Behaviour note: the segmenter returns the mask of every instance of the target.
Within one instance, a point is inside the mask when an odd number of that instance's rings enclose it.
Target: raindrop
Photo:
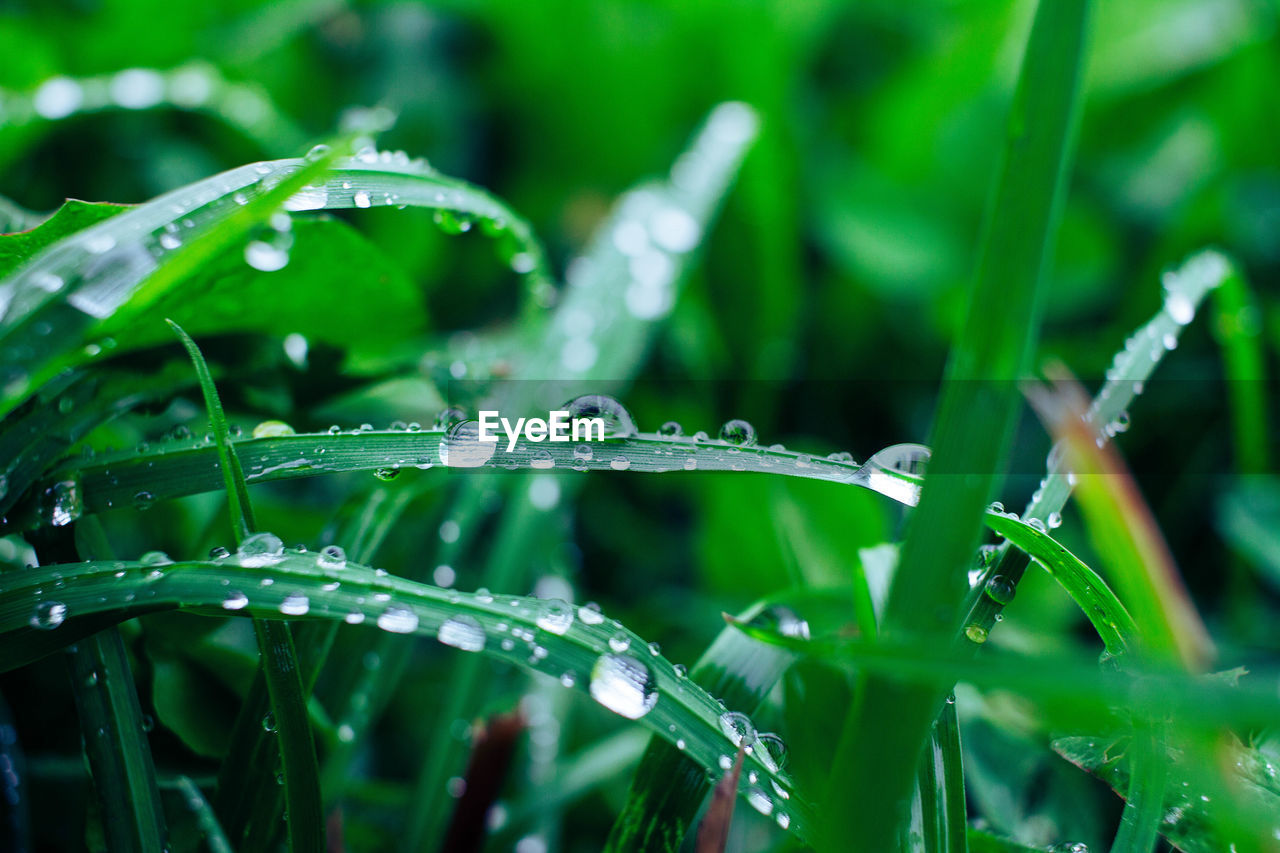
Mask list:
[[[83,510],[83,499],[78,481],[71,479],[60,481],[44,491],[44,500],[47,508],[45,514],[50,524],[57,527],[69,525],[81,517]]]
[[[309,600],[306,595],[296,594],[291,594],[286,596],[279,606],[280,612],[285,615],[298,616],[305,615],[309,610]]]
[[[67,608],[65,604],[54,601],[46,601],[38,604],[30,623],[33,627],[43,630],[52,630],[60,626],[65,620],[67,613]]]
[[[276,729],[276,723],[273,714],[269,713],[262,718],[262,727],[265,732],[274,732]]]
[[[772,814],[774,807],[773,801],[766,792],[757,787],[751,787],[746,793],[747,802],[760,813],[767,816]]]
[[[898,444],[882,449],[872,456],[854,475],[855,480],[878,492],[899,502],[914,506],[919,500],[921,481],[931,452],[927,447],[917,444]]]
[[[620,631],[612,636],[608,642],[609,646],[614,652],[621,653],[626,651],[630,646],[631,641],[629,635]]]
[[[545,470],[554,467],[554,459],[548,450],[538,450],[532,456],[530,460],[530,466],[535,469]]]
[[[472,228],[472,219],[453,211],[440,209],[436,211],[433,218],[435,223],[444,234],[455,235],[467,232]]]
[[[554,634],[561,635],[565,634],[574,622],[573,607],[561,599],[553,598],[540,602],[536,623],[541,628]]]
[[[606,654],[597,659],[593,667],[589,687],[591,696],[604,707],[628,719],[637,719],[649,713],[657,704],[659,697],[653,674],[647,665],[638,659],[623,654]]]
[[[763,733],[758,736],[758,741],[761,747],[757,754],[764,764],[773,772],[777,772],[785,767],[788,751],[785,743],[780,736],[774,733]]]
[[[737,712],[726,712],[720,716],[718,721],[721,730],[735,747],[747,747],[753,745],[757,735],[753,725],[747,715]]]
[[[272,566],[277,564],[283,560],[284,545],[281,539],[270,532],[263,532],[250,535],[240,545],[237,550],[237,556],[241,566],[253,568]]]
[[[620,455],[613,458],[610,462],[611,469],[619,471],[626,470],[630,467],[630,460],[625,456]]]
[[[347,564],[347,558],[344,550],[340,546],[330,545],[321,549],[318,553],[316,559],[317,566],[322,569],[333,570],[340,570],[345,568]]]
[[[1003,575],[994,575],[988,581],[985,588],[986,595],[997,603],[1003,605],[1008,605],[1016,595],[1016,588],[1013,582],[1007,577]]]
[[[577,397],[564,404],[562,408],[568,411],[570,420],[600,418],[604,424],[604,437],[609,438],[624,438],[634,435],[636,431],[634,420],[626,408],[614,398],[604,395],[591,394]]]
[[[756,432],[754,428],[749,422],[739,419],[734,419],[725,423],[720,429],[719,438],[728,443],[739,446],[753,446],[756,442]]]
[[[1063,521],[1061,513],[1056,511],[1050,513],[1046,519],[1048,528],[1051,529],[1055,529],[1061,526]]]
[[[988,634],[987,629],[980,625],[973,624],[966,626],[964,632],[966,637],[975,644],[983,644],[987,640]]]
[[[259,438],[278,437],[285,436],[294,435],[295,431],[290,425],[282,421],[276,420],[268,420],[260,423],[255,426],[252,432],[252,438]]]
[[[680,436],[684,433],[682,427],[677,421],[668,421],[659,426],[658,433],[663,436],[670,437]]]
[[[230,552],[225,546],[216,546],[209,551],[209,559],[218,560],[224,559],[230,556]]]
[[[244,252],[245,261],[250,267],[265,272],[273,272],[284,268],[289,263],[289,244],[291,240],[275,238],[270,240],[252,240],[246,246]]]
[[[463,468],[481,467],[493,457],[498,447],[498,442],[480,442],[478,421],[467,420],[456,423],[450,428],[444,440],[438,446],[438,455],[441,463],[447,466]]]
[[[172,565],[173,561],[165,552],[156,550],[144,553],[140,558],[140,563],[149,566],[159,566]]]
[[[394,466],[392,467],[385,467],[379,468],[374,471],[374,476],[381,481],[388,482],[395,480],[400,475],[400,469]]]
[[[485,632],[478,620],[468,615],[460,615],[451,617],[441,624],[437,634],[437,639],[444,644],[467,651],[477,652],[485,648],[486,638]],[[479,590],[476,597],[479,598]]]
[[[411,610],[400,607],[390,607],[377,617],[376,623],[378,627],[392,633],[411,633],[417,629],[419,622],[418,616]]]
[[[589,602],[578,609],[578,619],[587,625],[597,625],[602,623],[605,617],[600,610],[599,606],[593,602]]]
[[[361,208],[369,208],[371,205],[371,201],[369,193],[367,191],[361,190],[353,194],[353,200],[356,207]]]
[[[133,503],[134,507],[140,510],[145,510],[150,508],[155,502],[155,497],[151,492],[143,490],[134,494],[133,499]]]
[[[233,591],[228,593],[222,604],[223,609],[235,611],[245,608],[250,603],[247,595],[242,592],[237,591]]]

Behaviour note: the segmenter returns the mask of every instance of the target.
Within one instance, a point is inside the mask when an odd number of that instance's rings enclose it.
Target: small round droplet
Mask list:
[[[155,502],[155,497],[151,492],[143,490],[135,493],[133,497],[133,504],[136,509],[143,510],[149,509]]]
[[[994,575],[988,581],[985,588],[986,594],[995,602],[1002,605],[1008,605],[1016,595],[1016,587],[1010,579],[1003,575]]]
[[[400,474],[402,470],[397,467],[384,467],[375,469],[374,476],[381,481],[388,482],[395,480]]]
[[[667,421],[660,426],[658,430],[659,434],[664,436],[671,437],[679,436],[683,434],[682,426],[677,421]]]
[[[561,636],[566,633],[574,622],[573,607],[563,600],[553,598],[540,602],[536,623],[542,629]]]
[[[233,611],[240,610],[246,607],[250,603],[247,595],[239,591],[232,591],[227,594],[222,603],[224,609]]]
[[[309,600],[306,595],[296,594],[289,594],[281,603],[279,607],[281,613],[286,615],[297,616],[305,615],[309,610]]]
[[[738,446],[754,446],[757,440],[755,428],[749,422],[739,419],[733,419],[725,423],[721,428],[719,434],[720,440]]]
[[[378,627],[389,632],[405,634],[411,633],[417,629],[419,622],[418,616],[411,610],[401,607],[389,607],[378,616],[376,623]]]
[[[52,630],[57,628],[65,621],[67,614],[67,608],[65,604],[55,601],[44,601],[37,605],[35,612],[30,621],[31,626],[41,630]]]
[[[283,560],[284,547],[281,539],[270,532],[254,533],[243,540],[237,551],[237,556],[241,565],[245,567],[256,568],[276,565]]]
[[[966,637],[975,644],[983,644],[987,640],[988,634],[987,629],[978,624],[971,624],[966,626],[964,632]]]
[[[605,617],[600,610],[599,606],[593,602],[589,602],[578,609],[578,619],[587,625],[597,625],[602,623]]]
[[[720,716],[718,720],[721,730],[735,747],[740,746],[744,747],[753,745],[757,735],[753,725],[747,715],[737,712],[726,712]]]
[[[608,642],[609,646],[614,652],[621,653],[626,651],[630,646],[631,640],[629,635],[620,631],[612,636]]]

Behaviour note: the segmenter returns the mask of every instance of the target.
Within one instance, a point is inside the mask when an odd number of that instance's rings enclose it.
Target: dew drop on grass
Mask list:
[[[262,240],[253,240],[246,245],[244,253],[246,263],[251,267],[262,272],[273,272],[284,268],[289,262],[289,253],[288,248]]]
[[[441,209],[436,211],[433,217],[435,223],[441,232],[450,235],[457,235],[470,231],[473,223],[470,218],[450,210]]]
[[[1055,529],[1060,527],[1063,521],[1061,513],[1056,511],[1049,514],[1046,520],[1049,529]]]
[[[994,575],[988,581],[985,588],[986,595],[998,604],[1007,605],[1012,601],[1016,593],[1016,588],[1013,582],[1007,577],[1003,575]]]
[[[988,634],[987,629],[980,625],[974,624],[970,624],[964,629],[965,636],[971,641],[976,644],[983,644],[987,640]]]
[[[762,762],[773,772],[777,772],[785,767],[788,751],[785,743],[779,735],[771,733],[763,733],[758,736],[758,742],[761,748],[757,753]]]
[[[747,747],[752,745],[756,738],[756,732],[749,718],[744,714],[737,712],[727,712],[720,715],[718,722],[721,730],[735,747]]]
[[[276,723],[274,715],[269,713],[262,718],[262,727],[265,732],[274,732],[276,729]]]
[[[232,591],[227,594],[222,603],[224,609],[233,611],[240,610],[246,607],[250,603],[247,595],[239,591]]]
[[[719,433],[719,438],[727,443],[738,446],[753,446],[757,440],[755,428],[749,422],[739,419],[732,419],[722,426]]]
[[[542,629],[558,635],[564,635],[572,625],[574,620],[573,607],[562,599],[552,598],[540,602],[538,606],[539,610],[535,623]]]
[[[173,561],[165,552],[156,550],[144,553],[140,558],[140,563],[144,565],[154,567],[159,566],[172,565]]]
[[[530,466],[535,469],[544,470],[554,467],[554,459],[548,450],[538,450],[530,457]]]
[[[597,625],[602,623],[605,618],[598,605],[593,602],[589,602],[578,609],[578,619],[587,625]]]
[[[614,470],[620,471],[627,470],[630,466],[630,460],[625,456],[620,455],[613,458],[610,462],[610,467]]]
[[[316,564],[318,568],[329,570],[340,570],[345,568],[347,564],[347,558],[345,552],[340,546],[334,545],[329,545],[321,549],[316,556]]]
[[[290,594],[284,598],[279,607],[281,613],[285,615],[296,616],[306,615],[310,608],[310,603],[307,596],[299,594]]]
[[[730,770],[733,764],[733,760],[730,756],[721,754],[718,759],[718,766],[723,770]]]
[[[477,619],[468,615],[460,615],[451,617],[442,623],[437,633],[437,639],[442,643],[462,650],[476,652],[481,650],[485,647],[486,639],[485,631]]]
[[[585,462],[593,459],[593,450],[588,444],[580,443],[574,446],[573,454],[575,459]]]
[[[224,559],[230,556],[230,552],[225,546],[216,546],[209,550],[209,559],[218,560]]]
[[[773,801],[766,792],[756,786],[748,789],[746,796],[747,802],[757,811],[762,814],[767,816],[772,814],[774,807]]]
[[[478,421],[464,420],[453,424],[448,430],[446,437],[438,446],[438,455],[441,463],[449,467],[469,468],[482,466],[494,456],[499,442],[480,442]]]
[[[631,641],[629,635],[621,631],[611,636],[608,642],[610,649],[618,653],[625,652],[630,646]]]
[[[394,467],[387,467],[379,468],[374,471],[374,476],[381,481],[388,482],[395,480],[400,475],[400,468]]]
[[[33,627],[43,630],[52,630],[57,628],[65,621],[67,614],[67,608],[65,604],[55,601],[46,601],[38,604],[30,622]]]
[[[646,715],[656,706],[659,696],[652,671],[645,663],[631,656],[622,654],[605,654],[597,659],[592,670],[589,690],[592,697],[604,707],[628,719],[637,719]]]
[[[243,540],[237,550],[237,558],[242,566],[252,568],[268,567],[280,563],[284,557],[284,546],[282,540],[277,536],[268,532],[254,533]]]
[[[390,607],[377,617],[376,623],[378,627],[389,632],[402,634],[411,633],[417,629],[419,622],[418,616],[411,610],[400,607]]]
[[[135,493],[133,497],[133,504],[136,509],[143,510],[149,509],[155,502],[155,497],[151,492],[143,490]]]
[[[922,479],[930,456],[930,449],[920,444],[898,444],[883,449],[874,454],[854,475],[853,479],[886,496],[909,505],[915,505],[919,499]]]
[[[52,526],[59,527],[68,525],[80,518],[83,512],[83,498],[79,483],[76,479],[66,479],[58,482],[46,489],[43,497],[45,505],[45,517]]]
[[[276,420],[268,420],[260,423],[255,426],[252,432],[252,438],[259,438],[278,437],[285,436],[294,435],[295,431],[290,425],[282,421]]]
[[[601,418],[604,424],[604,437],[609,438],[623,438],[633,436],[636,432],[636,426],[630,413],[618,400],[606,395],[590,394],[577,397],[564,404],[561,408],[568,411],[570,420]]]

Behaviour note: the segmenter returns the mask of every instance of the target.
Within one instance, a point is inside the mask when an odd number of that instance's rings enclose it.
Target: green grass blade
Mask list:
[[[71,235],[40,252],[0,283],[0,354],[22,352],[24,359],[0,358],[0,383],[5,389],[0,415],[6,414],[63,369],[89,361],[84,347],[119,332],[196,273],[205,262],[231,247],[275,212],[349,208],[388,204],[422,207],[480,222],[511,245],[513,262],[522,270],[533,302],[546,301],[550,286],[544,253],[525,221],[487,193],[398,154],[368,152],[337,160],[332,152],[316,157],[250,164],[174,191]],[[54,334],[38,334],[46,322]]]
[[[1266,390],[1267,368],[1257,303],[1243,272],[1237,264],[1230,263],[1229,270],[1215,296],[1215,332],[1222,349],[1234,439],[1232,443],[1236,457],[1236,470],[1243,474],[1260,474],[1270,471],[1270,446]]]
[[[283,776],[284,797],[288,810],[288,834],[291,851],[319,851],[324,839],[318,766],[295,644],[288,624],[256,619],[255,627],[261,658],[262,680],[256,678],[236,723],[232,741],[234,746],[248,745],[248,754],[262,755],[264,746],[262,689],[256,686],[264,682],[271,714],[274,719]],[[243,473],[231,439],[221,402],[206,363],[197,345],[180,327],[170,322],[195,366],[213,432],[230,507],[230,513],[236,545],[242,545],[256,527]],[[257,833],[249,836],[243,849],[252,850],[267,846],[274,831],[272,796],[259,796],[254,804],[260,819],[249,822],[247,828]],[[245,774],[261,776],[264,768],[259,764],[248,764],[246,754],[234,749],[227,758],[231,776],[240,779]]]
[[[632,781],[627,801],[612,827],[605,849],[611,853],[627,851],[678,851],[712,785],[701,766],[684,756],[680,749],[661,739],[653,738]],[[690,671],[689,678],[722,700],[728,709],[754,715],[794,657],[783,649],[763,645],[731,627],[724,628]],[[737,618],[742,621],[762,619],[778,624],[787,612],[780,601],[772,605],[756,604]]]
[[[211,806],[197,785],[188,776],[179,776],[176,780],[176,787],[186,801],[188,809],[195,813],[198,828],[205,841],[210,853],[234,853],[234,849],[230,844]]]
[[[953,350],[933,432],[932,477],[911,520],[885,616],[885,632],[948,638],[961,617],[959,609],[966,595],[964,567],[977,545],[983,508],[991,498],[1007,460],[1019,399],[1014,382],[1025,374],[1038,329],[1045,265],[1051,254],[1075,130],[1089,6],[1088,0],[1062,0],[1038,5],[1008,123],[1009,135],[963,330]],[[905,816],[918,754],[942,697],[933,691],[907,690],[881,679],[865,681],[847,718],[835,761],[826,812],[830,817],[822,846],[839,851],[854,843],[871,850],[890,850]]]
[[[957,718],[954,696],[950,696],[936,720],[922,756],[917,775],[917,795],[919,799],[920,835],[910,832],[903,850],[919,850],[925,853],[967,853],[967,812],[964,785],[959,723]],[[912,814],[913,831],[917,815],[913,807]],[[912,839],[918,839],[918,843],[912,844]]]
[[[0,595],[0,671],[47,653],[79,635],[78,618],[119,620],[150,611],[180,607],[204,614],[299,619],[320,619],[373,624],[390,633],[432,636],[459,649],[478,651],[526,670],[560,679],[572,672],[574,689],[586,691],[603,706],[640,723],[670,742],[685,740],[684,753],[710,772],[719,773],[721,760],[736,748],[719,722],[723,712],[715,698],[678,672],[666,658],[651,653],[643,639],[606,618],[582,617],[562,603],[518,596],[456,592],[406,580],[350,563],[341,570],[323,568],[315,555],[283,551],[269,555],[239,553],[219,560],[158,564],[134,562],[65,564],[23,572]],[[775,805],[785,801],[791,832],[804,839],[812,822],[809,810],[785,774],[771,767],[764,751],[755,751],[744,763],[773,793]],[[62,577],[51,619],[53,573]],[[509,649],[498,638],[515,638]],[[530,655],[533,648],[542,648],[546,654]]]

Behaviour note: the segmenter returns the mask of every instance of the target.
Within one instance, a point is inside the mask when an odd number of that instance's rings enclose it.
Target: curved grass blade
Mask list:
[[[1105,383],[1089,406],[1085,419],[1093,428],[1097,439],[1105,444],[1128,427],[1128,409],[1179,337],[1182,331],[1194,318],[1203,300],[1226,280],[1232,268],[1232,263],[1217,251],[1207,250],[1193,254],[1177,269],[1166,272],[1162,278],[1164,297],[1161,308],[1152,319],[1128,338],[1108,369]],[[1022,515],[1022,519],[1054,525],[1072,492],[1072,479],[1063,465],[1063,453],[1060,447],[1052,451],[1047,461],[1047,473]],[[1027,565],[1026,557],[1018,550],[1002,546],[999,556],[981,579],[978,589],[982,590],[997,576],[1014,591]],[[991,596],[976,595],[964,623],[989,633],[1005,604]]]
[[[632,781],[627,801],[615,822],[605,848],[610,853],[626,851],[678,851],[712,785],[702,768],[665,740],[653,738]],[[721,699],[726,708],[754,715],[795,657],[783,649],[762,644],[730,626],[723,629],[690,671],[690,679]],[[808,628],[781,603],[770,605],[762,602],[752,606],[737,619],[744,622],[765,622],[781,630],[787,629],[796,634]],[[754,731],[744,745],[757,749],[768,749]]]
[[[74,696],[81,725],[88,762],[102,808],[104,828],[110,851],[166,851],[167,835],[156,775],[142,714],[127,653],[119,630],[114,626],[85,638],[70,650],[69,661]],[[76,526],[77,549],[91,558],[102,559],[111,556],[103,530],[94,518]]]
[[[289,810],[288,833],[290,850],[319,851],[323,845],[323,826],[318,767],[295,645],[288,624],[256,619],[254,625],[261,656],[261,666],[237,719],[232,736],[232,745],[220,781],[220,790],[233,785],[237,802],[244,803],[243,793],[254,789],[242,779],[243,773],[262,778],[263,766],[247,763],[250,756],[271,752],[263,733],[264,706],[268,706],[278,728],[277,744],[283,773],[284,798]],[[210,420],[229,504],[234,540],[241,546],[256,527],[241,466],[231,440],[221,402],[207,365],[196,343],[172,321],[168,323],[178,336],[194,364]],[[251,799],[252,819],[231,825],[233,833],[243,829],[243,850],[265,849],[277,829],[274,819],[279,812],[279,791],[273,784],[268,793]]]
[[[91,360],[102,348],[98,342],[133,322],[213,256],[229,247],[283,206],[288,212],[383,205],[426,207],[453,218],[477,219],[486,230],[511,240],[513,265],[526,276],[533,299],[544,302],[551,296],[544,254],[527,224],[490,195],[466,183],[439,175],[420,161],[412,162],[403,154],[368,150],[349,158],[335,159],[333,152],[243,166],[171,192],[76,233],[41,251],[0,284],[0,415],[4,415],[60,371]],[[36,334],[47,322],[54,334]]]
[[[967,811],[965,798],[959,722],[956,715],[955,698],[951,695],[936,720],[922,756],[916,782],[918,800],[913,800],[911,828],[902,845],[903,850],[917,850],[923,853],[967,853]]]
[[[64,564],[20,572],[7,583],[0,604],[0,670],[10,669],[62,647],[81,633],[79,618],[121,620],[147,612],[178,607],[207,615],[233,615],[275,619],[338,620],[350,624],[371,623],[390,633],[432,636],[462,651],[475,651],[561,680],[589,693],[601,705],[641,724],[668,741],[684,740],[684,753],[715,777],[721,773],[720,761],[736,747],[719,722],[724,712],[715,698],[677,671],[667,659],[652,653],[640,637],[592,610],[586,617],[558,601],[484,593],[463,593],[406,580],[350,563],[343,569],[324,568],[317,554],[281,552],[237,554],[218,560],[168,563],[116,562]],[[745,758],[744,766],[770,787],[775,803],[784,801],[791,830],[803,839],[812,820],[807,807],[762,749]],[[59,579],[55,600],[50,593]]]
[[[1025,373],[1038,330],[1046,261],[1051,255],[1076,125],[1089,7],[1087,0],[1062,0],[1038,4],[1008,122],[1009,135],[963,330],[953,350],[933,432],[932,481],[927,481],[907,534],[884,619],[886,634],[931,636],[946,641],[961,618],[966,593],[963,567],[977,547],[982,509],[992,496],[1008,457],[1019,400],[1013,383]],[[835,851],[853,844],[872,850],[890,850],[905,818],[917,757],[943,697],[934,690],[902,690],[900,685],[873,678],[864,682],[848,715],[836,755],[826,812],[830,817],[821,848]],[[968,476],[937,476],[972,471]]]
[[[188,809],[195,813],[198,828],[205,841],[210,853],[235,853],[209,803],[199,788],[191,778],[186,776],[179,776],[175,781],[176,787],[186,802]]]

